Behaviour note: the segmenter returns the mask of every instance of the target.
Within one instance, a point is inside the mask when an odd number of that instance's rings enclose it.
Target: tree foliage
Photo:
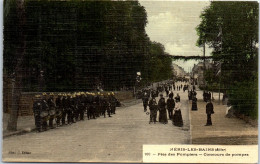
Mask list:
[[[217,60],[222,62],[222,70],[227,73],[231,72],[230,76],[229,78],[233,79],[230,81],[240,81],[254,76],[257,69],[258,48],[256,47],[256,43],[258,43],[258,2],[211,2],[210,6],[203,11],[201,15],[201,23],[198,25],[197,30],[199,37],[197,45],[203,44],[204,42],[213,48],[213,59]]]
[[[75,0],[65,1],[25,0],[25,7],[26,16],[25,25],[26,42],[25,55],[23,63],[23,91],[35,91],[39,90],[39,83],[43,81],[44,85],[41,90],[50,91],[93,90],[97,84],[101,83],[104,89],[109,90],[119,89],[124,86],[131,87],[135,84],[136,72],[142,72],[142,76],[144,83],[168,79],[171,75],[171,59],[164,55],[164,47],[158,43],[151,42],[145,31],[145,27],[147,23],[147,15],[144,7],[140,5],[138,1],[83,1]],[[16,45],[17,31],[16,26],[17,18],[14,5],[5,5],[4,34],[4,70],[6,74],[12,74],[17,57],[14,51]],[[39,74],[43,70],[43,80]]]
[[[248,114],[252,113],[257,114],[257,104],[255,103],[257,99],[257,94],[255,90],[257,87],[258,79],[257,75],[258,71],[258,50],[257,46],[258,40],[258,26],[259,8],[257,2],[211,2],[210,6],[203,11],[201,15],[201,22],[196,29],[199,36],[197,43],[198,46],[205,43],[213,48],[212,56],[214,61],[219,61],[222,63],[221,74],[221,82],[226,86],[221,90],[223,91],[227,90],[229,94],[232,104],[235,105],[236,109],[243,113]]]

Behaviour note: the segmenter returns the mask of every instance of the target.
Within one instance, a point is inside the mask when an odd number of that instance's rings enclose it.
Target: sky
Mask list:
[[[203,48],[197,47],[196,44],[198,37],[196,30],[196,26],[200,23],[201,19],[199,17],[201,13],[205,7],[209,6],[209,1],[155,1],[139,0],[140,4],[145,7],[147,14],[148,23],[146,27],[146,32],[152,41],[159,42],[165,46],[165,51],[172,55],[177,55],[192,56],[203,55]],[[188,72],[193,65],[198,63],[198,61],[190,61],[184,62],[181,60],[173,62],[184,68],[184,70]],[[210,56],[211,49],[206,46],[206,56]]]

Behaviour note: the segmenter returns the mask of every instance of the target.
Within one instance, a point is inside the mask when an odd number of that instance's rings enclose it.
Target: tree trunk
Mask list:
[[[17,0],[16,3],[16,8],[17,16],[18,20],[17,25],[19,32],[18,36],[17,37],[19,43],[16,49],[16,55],[17,61],[13,75],[12,84],[12,107],[10,113],[10,117],[8,123],[7,130],[14,131],[18,130],[17,129],[17,122],[18,118],[19,104],[21,94],[21,90],[22,72],[22,67],[25,51],[26,42],[25,41],[24,27],[25,21],[25,17],[24,0]]]

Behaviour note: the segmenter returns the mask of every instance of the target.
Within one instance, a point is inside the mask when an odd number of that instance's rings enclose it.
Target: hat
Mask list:
[[[34,96],[36,98],[40,98],[42,96],[38,94]]]

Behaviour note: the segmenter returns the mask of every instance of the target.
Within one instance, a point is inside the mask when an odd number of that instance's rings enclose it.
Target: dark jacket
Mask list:
[[[207,102],[206,109],[206,114],[214,114],[214,108],[212,103],[210,101],[208,104]]]
[[[167,100],[167,109],[173,109],[175,107],[175,103],[174,99],[170,98],[168,99]]]
[[[149,106],[150,110],[157,110],[157,104],[156,99],[152,98],[149,102]]]

